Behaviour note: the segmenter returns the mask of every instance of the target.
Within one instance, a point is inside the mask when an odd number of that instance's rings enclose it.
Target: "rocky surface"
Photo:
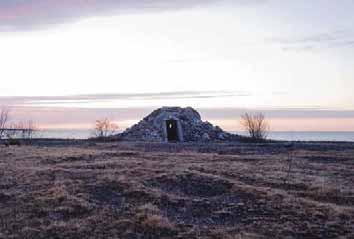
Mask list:
[[[164,122],[169,119],[177,120],[180,124],[182,129],[184,142],[195,142],[218,141],[224,141],[237,140],[239,136],[231,134],[222,130],[220,127],[212,125],[211,123],[202,121],[200,114],[194,109],[190,107],[185,108],[175,107],[164,107],[156,110],[142,120],[137,124],[128,129],[120,135],[118,135],[121,139],[135,141],[143,141],[162,142],[166,141],[166,136],[164,132]]]

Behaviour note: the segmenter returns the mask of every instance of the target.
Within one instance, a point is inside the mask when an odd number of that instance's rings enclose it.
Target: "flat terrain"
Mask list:
[[[292,145],[284,143],[256,144],[243,144],[239,143],[198,145],[184,144],[106,143],[59,141],[43,141],[30,145],[5,147],[0,145],[0,238],[121,238],[134,239],[183,238],[187,239],[200,238],[240,239],[249,238],[354,238],[354,144],[346,143],[296,143]]]

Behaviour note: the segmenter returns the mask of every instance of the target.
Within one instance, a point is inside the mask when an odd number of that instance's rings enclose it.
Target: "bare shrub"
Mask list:
[[[7,124],[8,124],[10,116],[10,112],[9,109],[5,108],[1,109],[0,110],[0,139],[4,138],[6,135]]]
[[[245,114],[241,116],[241,124],[244,128],[249,134],[252,139],[257,140],[264,140],[266,139],[268,135],[269,125],[265,118],[265,116],[261,113],[252,114],[248,113],[245,113]]]
[[[10,129],[13,131],[11,134],[12,137],[24,139],[32,139],[35,133],[39,130],[35,123],[33,121],[29,120],[29,121],[14,123],[16,124],[12,124]]]
[[[117,124],[112,122],[107,118],[106,118],[102,120],[96,120],[96,122],[94,132],[94,136],[100,138],[105,138],[113,135],[117,132],[118,128],[119,128]]]
[[[148,203],[138,208],[136,215],[137,223],[145,235],[151,235],[153,239],[154,238],[159,238],[163,236],[171,236],[174,234],[175,228],[173,223],[169,221],[169,219],[161,214],[162,213],[158,207],[150,203]]]

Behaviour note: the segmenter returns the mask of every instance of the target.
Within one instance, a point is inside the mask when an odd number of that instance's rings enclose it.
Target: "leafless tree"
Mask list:
[[[111,136],[115,134],[118,129],[119,128],[117,124],[112,122],[107,118],[100,120],[96,120],[95,128],[94,132],[94,136],[96,137],[103,138]]]
[[[31,121],[28,121],[25,128],[26,130],[26,134],[25,136],[30,139],[34,137],[33,136],[39,129],[38,127],[34,122],[30,120]]]
[[[12,134],[12,138],[13,137],[25,139],[32,139],[36,131],[38,131],[38,127],[36,125],[33,121],[28,121],[24,122],[20,122],[15,124],[12,124],[11,129],[13,130]]]
[[[241,116],[241,124],[244,128],[249,134],[252,139],[259,140],[264,140],[266,139],[268,135],[269,125],[265,118],[265,116],[261,113],[252,114],[248,113],[245,113],[245,114]]]
[[[2,139],[6,134],[6,127],[9,125],[7,125],[9,121],[10,116],[10,112],[9,109],[5,108],[1,108],[3,109],[0,109],[0,139]]]

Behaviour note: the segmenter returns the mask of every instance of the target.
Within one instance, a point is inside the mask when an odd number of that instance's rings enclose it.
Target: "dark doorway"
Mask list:
[[[166,122],[167,132],[167,136],[168,142],[174,142],[179,141],[178,132],[178,128],[177,121],[175,120],[167,120]]]

